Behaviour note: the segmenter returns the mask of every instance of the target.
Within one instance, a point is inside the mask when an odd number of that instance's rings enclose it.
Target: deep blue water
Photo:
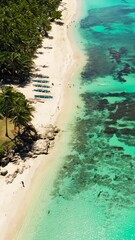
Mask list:
[[[34,234],[29,235],[28,239],[37,240],[124,240],[135,240],[135,3],[130,0],[98,0],[94,1],[86,0],[82,0],[88,12],[79,24],[79,33],[82,39],[84,52],[87,54],[87,63],[82,70],[80,78],[80,82],[81,92],[80,97],[84,103],[84,107],[79,109],[79,114],[76,118],[76,122],[73,128],[72,141],[70,142],[69,153],[65,157],[65,163],[58,176],[51,192],[51,199],[39,220]]]

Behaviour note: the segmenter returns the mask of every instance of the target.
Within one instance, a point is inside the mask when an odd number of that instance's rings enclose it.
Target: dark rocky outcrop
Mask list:
[[[2,167],[5,167],[10,161],[8,157],[3,157],[0,161]]]
[[[39,155],[44,154],[48,154],[49,148],[52,148],[54,145],[54,141],[56,137],[56,136],[60,130],[59,129],[57,126],[50,125],[46,126],[42,135],[37,137],[39,138],[36,141],[35,139],[32,145],[30,140],[29,142],[28,140],[27,145],[26,144],[18,149],[18,148],[14,150],[13,149],[8,151],[7,154],[5,154],[3,158],[0,159],[0,163],[1,167],[0,171],[0,175],[5,176],[6,176],[6,182],[8,183],[12,183],[17,176],[17,174],[22,174],[25,168],[27,168],[25,161],[26,163],[29,157],[30,158],[35,158]],[[4,169],[7,164],[11,163],[18,167],[16,169],[11,175],[6,169]]]
[[[6,176],[8,172],[8,171],[4,169],[5,170],[1,170],[0,173],[2,176]]]

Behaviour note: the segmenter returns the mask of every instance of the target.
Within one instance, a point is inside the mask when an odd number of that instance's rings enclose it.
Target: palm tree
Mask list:
[[[2,92],[0,94],[0,113],[5,117],[6,123],[6,131],[5,136],[9,138],[10,138],[8,132],[8,117],[12,121],[16,129],[17,127],[18,129],[18,133],[20,133],[21,128],[27,126],[32,119],[32,113],[34,110],[33,106],[30,103],[25,97],[22,93],[16,92],[12,89],[14,88],[10,86],[5,86],[7,87],[2,88]]]
[[[9,86],[2,88],[2,93],[0,95],[0,111],[5,118],[5,123],[6,129],[5,136],[9,138],[10,138],[8,132],[8,118],[10,118],[11,111],[12,107],[13,97],[14,99],[13,91],[13,87]]]
[[[9,68],[10,70],[11,68],[11,72],[12,80],[13,82],[14,80],[15,71],[17,70],[19,58],[20,58],[20,53],[15,52],[11,52],[9,56],[8,57],[7,61]]]
[[[28,100],[26,100],[26,99],[22,93],[16,93],[16,98],[14,98],[14,102],[12,112],[12,120],[14,124],[15,128],[19,129],[18,130],[18,134],[22,133],[21,132],[21,128],[25,128],[32,119],[32,112],[34,111],[34,107],[32,106]]]

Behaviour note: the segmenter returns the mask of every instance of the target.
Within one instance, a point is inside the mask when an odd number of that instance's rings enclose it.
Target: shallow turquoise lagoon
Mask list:
[[[25,236],[30,240],[135,240],[135,3],[130,0],[97,0],[93,1],[89,0],[84,0],[83,3],[87,12],[77,27],[80,36],[82,40],[83,48],[88,60],[82,71],[79,79],[80,83],[80,97],[83,102],[83,108],[79,107],[79,113],[76,118],[72,130],[68,129],[72,134],[69,150],[63,160],[64,164],[59,172],[53,187],[50,192],[50,197],[48,203],[44,205],[43,201],[39,197],[38,204],[38,209],[30,217],[35,219],[33,224],[31,219],[25,229]],[[44,195],[44,188],[41,193]],[[22,227],[22,232],[24,232],[24,228]]]

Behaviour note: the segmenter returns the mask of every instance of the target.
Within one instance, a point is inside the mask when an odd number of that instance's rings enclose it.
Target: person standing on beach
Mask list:
[[[21,181],[22,186],[25,187],[24,183],[25,182]]]

